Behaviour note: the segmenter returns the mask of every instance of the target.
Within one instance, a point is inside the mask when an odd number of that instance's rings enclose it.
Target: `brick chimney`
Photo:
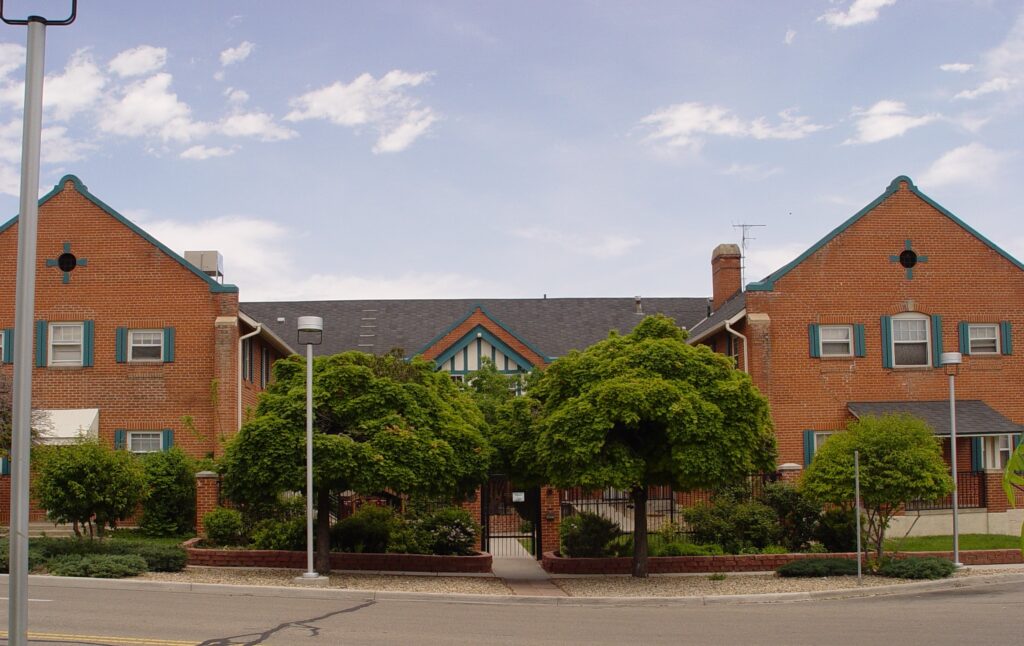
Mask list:
[[[741,254],[739,246],[735,244],[720,244],[714,249],[711,260],[713,280],[713,300],[712,304],[713,310],[717,310],[730,298],[741,290]]]

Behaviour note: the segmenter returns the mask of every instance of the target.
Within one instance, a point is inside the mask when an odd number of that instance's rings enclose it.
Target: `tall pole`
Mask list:
[[[313,461],[313,343],[308,343],[307,348],[306,394],[306,527],[307,549],[307,571],[303,574],[303,578],[318,578],[318,574],[314,569],[313,540],[313,471],[312,467]]]
[[[862,584],[862,552],[861,519],[860,487],[859,466],[859,451],[855,450],[854,455],[855,481],[855,505],[856,527],[857,563],[857,569],[858,585]]]
[[[16,286],[13,382],[12,478],[10,532],[9,595],[9,641],[13,646],[27,645],[28,622],[27,609],[28,563],[29,473],[31,436],[32,360],[35,272],[38,219],[38,198],[45,40],[45,21],[33,16],[28,21],[28,29],[19,216]]]
[[[958,509],[958,482],[957,449],[955,394],[955,375],[951,372],[949,376],[950,431],[951,443],[952,481],[953,481],[952,504],[953,526],[953,560],[956,567],[962,567],[959,557],[959,532]]]

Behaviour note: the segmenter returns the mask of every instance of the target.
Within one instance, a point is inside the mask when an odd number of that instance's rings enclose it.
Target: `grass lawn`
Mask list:
[[[952,535],[943,535],[941,536],[918,536],[885,540],[885,547],[886,551],[918,552],[923,551],[949,551],[953,550]],[[1017,536],[989,534],[961,534],[959,544],[960,550],[1001,549],[1021,549],[1021,538]]]

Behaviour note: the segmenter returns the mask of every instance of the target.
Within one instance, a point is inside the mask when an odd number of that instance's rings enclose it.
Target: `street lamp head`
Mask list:
[[[312,316],[301,316],[297,318],[297,340],[300,345],[319,345],[322,341],[323,325],[323,321],[322,317]]]
[[[958,365],[962,363],[962,354],[958,352],[943,352],[940,356],[940,362],[942,366],[953,365]]]

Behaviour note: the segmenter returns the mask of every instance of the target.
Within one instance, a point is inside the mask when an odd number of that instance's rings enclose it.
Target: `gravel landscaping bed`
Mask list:
[[[656,575],[643,580],[627,576],[556,577],[551,580],[570,597],[709,596],[851,589],[858,587],[856,577],[804,578],[781,578],[768,574],[737,574],[728,576],[723,580],[713,580],[707,575]],[[501,579],[490,577],[342,573],[330,575],[330,587],[339,589],[442,593],[507,595],[513,593]],[[188,567],[185,571],[174,573],[147,573],[138,577],[149,580],[244,585],[290,586],[304,587],[293,579],[302,574],[301,570],[280,569]],[[1024,573],[1024,567],[995,569],[965,570],[953,574],[956,578],[983,575]],[[913,582],[909,580],[865,575],[863,587],[879,586]]]

